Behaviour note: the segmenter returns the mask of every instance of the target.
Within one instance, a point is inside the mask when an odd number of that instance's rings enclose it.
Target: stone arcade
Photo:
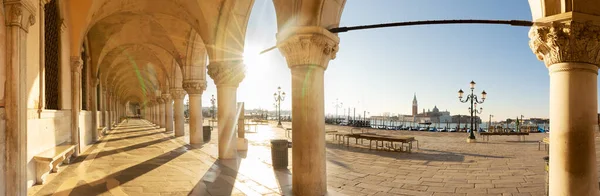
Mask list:
[[[245,65],[241,62],[248,19],[254,0],[3,0],[0,14],[0,87],[0,195],[26,195],[28,187],[36,183],[34,155],[63,144],[75,145],[74,157],[83,152],[128,113],[128,105],[139,105],[142,117],[176,136],[183,136],[183,96],[187,93],[190,97],[190,144],[203,143],[202,130],[201,96],[206,87],[206,76],[213,78],[218,92],[218,153],[220,159],[231,159],[237,156],[236,135],[233,131],[237,87],[244,78]],[[539,59],[544,61],[550,72],[550,106],[551,128],[550,195],[598,195],[595,147],[593,130],[597,120],[597,76],[600,47],[600,3],[586,0],[529,0],[534,20],[539,23],[530,30],[530,46]],[[326,29],[338,27],[345,0],[273,0],[277,16],[277,46],[286,59],[292,75],[293,144],[293,191],[295,195],[323,195],[327,193],[324,131],[324,74],[330,60],[335,58],[340,40],[336,34],[331,33]]]

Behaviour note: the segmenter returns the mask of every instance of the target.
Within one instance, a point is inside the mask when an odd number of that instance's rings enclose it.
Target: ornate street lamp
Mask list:
[[[339,102],[339,101],[337,98],[335,102],[334,101],[334,106],[336,110],[335,120],[336,124],[339,124],[338,117],[338,109],[343,107],[343,103]]]
[[[274,97],[276,104],[278,116],[278,127],[282,127],[281,118],[281,102],[284,101],[285,97],[285,92],[283,92],[281,91],[281,87],[278,87],[277,91],[278,92],[274,93]]]
[[[477,114],[481,114],[483,109],[482,107],[477,108],[477,103],[474,103],[474,109],[475,107],[474,111],[473,109],[474,119],[477,119]],[[478,122],[476,123],[475,124],[475,129],[472,128],[474,127],[471,127],[472,132],[474,130],[478,130],[478,126],[479,122]],[[469,110],[472,110],[470,107]]]
[[[465,103],[469,102],[470,100],[470,105],[469,109],[471,117],[471,131],[469,136],[467,142],[474,142],[476,138],[475,137],[473,129],[474,128],[473,124],[474,124],[473,120],[474,112],[476,112],[476,109],[474,103],[478,103],[480,104],[484,103],[484,102],[486,98],[487,94],[484,90],[481,94],[481,101],[478,100],[477,96],[473,92],[475,88],[475,84],[477,84],[473,81],[471,81],[470,84],[471,93],[467,95],[466,99],[464,100],[462,99],[464,93],[461,88],[458,92],[458,97],[460,102]]]
[[[213,94],[210,100],[212,105],[212,109],[211,107],[212,113],[212,117],[214,121],[215,118],[215,108],[216,100],[214,96],[214,94]]]

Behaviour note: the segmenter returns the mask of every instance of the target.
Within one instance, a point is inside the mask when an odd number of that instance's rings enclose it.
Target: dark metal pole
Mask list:
[[[280,102],[281,104],[281,98],[279,94],[278,101],[278,125],[282,125],[281,120],[281,107]]]
[[[473,89],[471,89],[471,94],[469,95],[471,99],[470,98],[471,108],[470,113],[471,121],[471,125],[470,129],[471,129],[469,137],[469,139],[476,139],[474,134],[473,119],[473,113],[474,111],[473,106],[474,108],[473,101]]]
[[[380,28],[393,27],[406,26],[423,25],[446,24],[504,24],[514,26],[522,26],[529,27],[534,25],[535,23],[531,21],[519,20],[485,20],[467,19],[462,20],[437,20],[415,21],[403,22],[389,23],[369,25],[358,26],[346,27],[340,27],[329,29],[330,32],[335,33],[339,33],[346,32],[354,30],[358,30]],[[277,48],[277,46],[273,46],[259,53],[262,54]]]
[[[422,25],[445,24],[504,24],[514,26],[533,26],[534,22],[530,21],[518,20],[486,20],[468,19],[463,20],[437,20],[415,21],[403,22],[389,23],[369,25],[356,26],[348,27],[343,27],[333,28],[328,31],[335,33],[346,32],[354,30],[358,30],[379,28],[392,27],[407,26]]]

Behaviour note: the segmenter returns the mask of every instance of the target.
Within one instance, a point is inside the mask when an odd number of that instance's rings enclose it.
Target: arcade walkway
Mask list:
[[[210,154],[216,153],[216,131],[213,131],[211,142],[202,146],[194,146],[186,145],[182,140],[188,138],[174,138],[171,133],[165,133],[164,128],[156,129],[144,120],[135,120],[131,119],[127,122],[123,122],[114,130],[109,132],[107,136],[84,152],[70,165],[60,168],[61,173],[48,175],[48,183],[42,186],[34,186],[28,190],[28,195],[143,195],[147,196],[158,195],[269,195],[280,195],[280,187],[284,187],[284,191],[289,191],[291,186],[291,175],[288,171],[276,172],[266,163],[251,158],[241,159],[239,165],[234,161],[217,161],[215,156]]]
[[[119,126],[100,141],[88,149],[70,165],[61,168],[59,174],[52,174],[47,178],[48,184],[34,186],[28,190],[28,195],[116,195],[192,195],[209,196],[248,195],[291,195],[291,170],[272,170],[269,139],[285,138],[285,132],[271,124],[251,128],[246,134],[249,144],[247,153],[239,150],[240,161],[218,161],[217,131],[213,129],[211,141],[201,146],[186,145],[187,137],[172,137],[173,133],[166,133],[163,128],[157,129],[144,120],[129,120]],[[411,154],[394,152],[372,151],[362,148],[340,146],[331,142],[331,136],[327,136],[327,178],[329,195],[350,195],[354,196],[421,195],[428,196],[449,195],[539,196],[544,195],[545,173],[542,158],[548,153],[538,149],[538,142],[546,134],[532,134],[523,142],[518,142],[516,138],[491,138],[490,142],[464,145],[465,133],[440,133],[378,130],[379,133],[415,136],[420,140],[420,148]],[[326,130],[348,131],[349,127],[326,126]],[[596,136],[596,146],[600,147],[600,139]],[[290,123],[284,122],[284,127],[290,127]]]

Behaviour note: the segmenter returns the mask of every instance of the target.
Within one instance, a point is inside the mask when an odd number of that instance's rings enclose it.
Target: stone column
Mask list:
[[[106,104],[107,102],[106,113],[107,119],[106,123],[107,123],[106,125],[109,131],[113,129],[112,122],[112,104],[113,106],[112,99],[112,95],[111,91],[107,91],[106,95]]]
[[[173,102],[171,98],[171,94],[162,94],[161,98],[162,98],[164,102],[165,118],[165,127],[166,132],[173,132]]]
[[[237,88],[239,84],[245,77],[245,66],[240,62],[234,61],[236,62],[213,62],[208,67],[208,73],[215,83],[217,87],[218,119],[219,159],[233,159],[237,158],[237,141],[235,131],[236,99]]]
[[[154,125],[155,126],[156,126],[158,121],[156,119],[157,116],[156,111],[156,102],[153,100],[151,103],[150,107],[151,109],[151,121]]]
[[[4,157],[0,160],[5,161],[3,170],[4,174],[2,185],[5,189],[0,195],[10,195],[23,196],[27,195],[27,100],[28,95],[26,86],[27,68],[27,35],[29,27],[35,23],[35,8],[26,3],[22,0],[4,0],[6,23],[6,52],[6,63],[6,73],[5,100],[4,104],[5,114],[3,118],[5,119],[5,142]]]
[[[245,137],[245,119],[244,114],[245,116],[245,110],[243,102],[237,105],[240,106],[241,106],[241,113],[237,123],[237,150],[242,151],[247,151],[248,149],[248,141]]]
[[[165,119],[166,121],[165,114],[165,101],[161,98],[157,98],[158,102],[158,117],[159,123],[158,123],[161,128],[165,128],[166,126]]]
[[[160,121],[157,120],[158,114],[156,113],[158,113],[156,109],[157,109],[157,104],[156,100],[153,100],[151,107],[152,117],[152,123],[156,126],[158,126],[158,122]]]
[[[564,195],[599,195],[596,159],[595,138],[594,129],[598,126],[597,89],[597,83],[598,65],[600,65],[600,27],[590,23],[586,23],[570,20],[559,22],[555,22],[548,26],[534,26],[530,31],[530,46],[539,59],[543,61],[548,68],[550,73],[550,132],[549,195],[555,196]]]
[[[80,95],[81,89],[81,73],[83,62],[79,56],[71,56],[71,96],[72,100],[71,105],[71,117],[72,121],[71,126],[71,143],[76,146],[74,155],[77,156],[79,155],[81,149],[80,140],[79,116],[81,107],[80,106],[81,99]]]
[[[101,122],[101,127],[106,127],[106,92],[103,87],[102,85],[100,86],[102,94],[100,97],[100,103],[101,117],[102,115]]]
[[[98,79],[93,79],[92,82],[90,93],[91,99],[90,107],[92,114],[92,141],[94,142],[98,141],[99,137],[98,130],[98,120],[97,115],[98,117],[97,111],[98,111],[97,107],[97,103],[98,101],[96,97],[97,93]]]
[[[327,191],[326,168],[324,112],[324,73],[330,60],[334,59],[338,48],[339,38],[322,27],[301,27],[291,34],[278,34],[278,48],[285,57],[292,74],[292,139],[293,145],[292,152],[293,168],[292,185],[294,195],[326,195]]]
[[[201,97],[203,92],[206,88],[206,81],[200,80],[183,80],[183,88],[189,95],[189,112],[190,116],[189,120],[190,134],[190,144],[203,144],[203,132],[202,128],[203,123],[202,110]]]
[[[182,89],[171,89],[171,94],[174,100],[174,127],[175,131],[174,135],[177,137],[186,135],[185,134],[184,129],[184,109],[183,100],[186,94],[186,92]]]

